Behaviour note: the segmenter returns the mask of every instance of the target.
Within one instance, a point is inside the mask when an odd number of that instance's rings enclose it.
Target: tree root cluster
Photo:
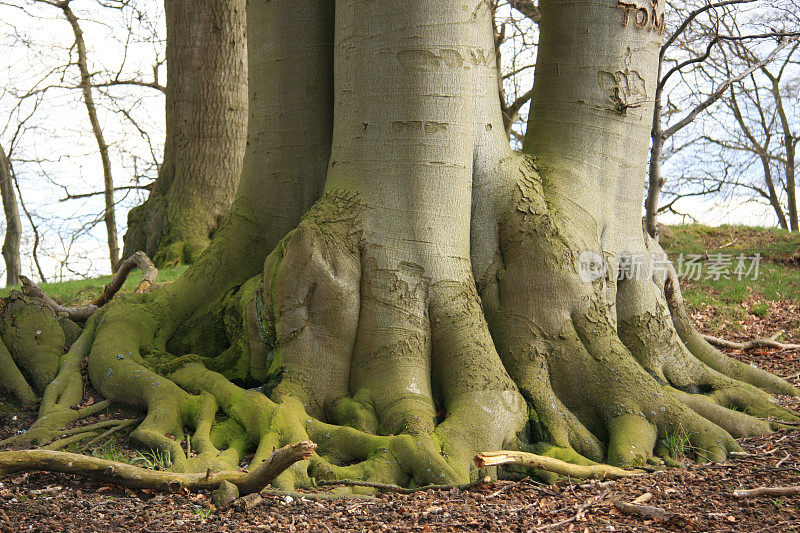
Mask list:
[[[220,262],[226,255],[214,244],[180,281],[149,294],[156,272],[144,261],[145,278],[138,294],[112,301],[101,297],[91,315],[38,300],[34,284],[7,306],[2,334],[13,365],[1,366],[5,375],[40,376],[16,396],[22,401],[42,394],[39,417],[29,430],[0,444],[8,446],[44,446],[51,450],[0,453],[0,473],[33,469],[68,471],[124,484],[214,488],[229,481],[242,493],[261,490],[267,477],[279,490],[325,485],[366,493],[388,487],[464,486],[509,465],[543,475],[616,479],[640,473],[626,468],[669,464],[675,441],[685,443],[698,461],[719,460],[740,449],[733,438],[764,432],[799,418],[773,403],[765,391],[794,394],[798,391],[779,378],[725,357],[707,343],[690,322],[673,271],[663,278],[619,282],[612,291],[610,275],[589,284],[577,279],[573,250],[603,248],[545,202],[541,182],[531,162],[523,159],[515,170],[519,177],[497,231],[499,256],[475,288],[468,265],[449,263],[441,280],[426,275],[434,268],[403,260],[395,270],[377,262],[364,235],[364,210],[356,196],[329,192],[265,259],[263,274],[234,277]],[[86,440],[84,449],[132,425],[131,440],[170,457],[170,472],[142,473],[142,469],[53,452]],[[144,419],[98,423],[64,431],[65,427],[106,408],[111,400],[143,410]],[[274,451],[307,442],[284,469],[273,470]],[[64,319],[87,316],[79,337],[68,343]],[[542,281],[560,289],[560,298],[542,306]],[[85,405],[85,377],[106,400]],[[259,481],[235,471],[250,453],[249,468]],[[44,370],[33,373],[24,356],[31,353]],[[137,260],[131,257],[114,280],[125,277]],[[664,253],[651,241],[648,253]]]

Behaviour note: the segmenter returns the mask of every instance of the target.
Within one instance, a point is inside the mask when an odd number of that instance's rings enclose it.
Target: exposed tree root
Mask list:
[[[677,275],[671,264],[667,262],[667,271],[662,285],[674,326],[686,348],[698,359],[711,368],[733,379],[753,385],[770,393],[796,396],[800,394],[800,390],[781,378],[755,367],[727,357],[705,339],[695,327],[692,321],[681,292]],[[666,259],[666,255],[656,243],[655,247],[661,260]]]
[[[9,393],[23,405],[33,405],[37,403],[38,398],[34,390],[28,383],[4,343],[0,342],[0,378],[0,389]]]
[[[63,449],[72,443],[90,438],[93,439],[81,447],[85,448],[108,437],[117,431],[141,422],[141,419],[124,419],[122,420],[108,420],[95,423],[66,430],[60,433],[61,438],[43,446],[42,449],[55,450]],[[105,429],[107,430],[101,433],[98,432]]]
[[[782,343],[775,340],[779,333],[772,338],[758,338],[743,342],[736,342],[705,334],[702,337],[710,344],[720,348],[747,351],[760,348],[769,348],[781,350],[800,350],[800,344]]]
[[[484,452],[475,456],[475,465],[481,468],[506,464],[515,464],[538,470],[542,470],[564,476],[576,478],[603,479],[618,479],[642,474],[642,471],[628,470],[604,464],[581,465],[569,463],[550,457],[519,451],[499,451],[497,452]]]
[[[151,260],[142,251],[138,251],[121,263],[117,272],[101,294],[92,304],[81,307],[64,307],[53,300],[31,280],[24,276],[20,276],[23,293],[40,299],[59,316],[64,316],[76,322],[84,322],[98,309],[110,301],[122,286],[132,270],[137,267],[142,271],[142,278],[134,293],[146,293],[150,291],[155,283],[158,272]]]
[[[36,471],[57,472],[77,475],[132,488],[147,488],[171,492],[176,492],[184,488],[191,490],[206,489],[216,489],[224,480],[234,484],[242,495],[258,492],[285,470],[298,461],[309,458],[317,446],[308,440],[296,444],[277,449],[251,472],[229,471],[214,471],[208,470],[204,473],[180,473],[145,469],[126,464],[78,454],[46,450],[29,450],[0,452],[0,478],[17,472]]]
[[[800,486],[794,485],[796,486],[774,487],[759,487],[751,489],[740,489],[732,491],[735,498],[744,498],[764,496],[772,497],[783,496],[792,496],[800,494]]]
[[[50,443],[60,435],[65,434],[62,430],[65,426],[101,412],[110,406],[111,402],[105,400],[80,409],[72,409],[68,407],[58,407],[44,415],[39,417],[26,432],[0,441],[0,446],[16,446],[35,445],[42,446]]]

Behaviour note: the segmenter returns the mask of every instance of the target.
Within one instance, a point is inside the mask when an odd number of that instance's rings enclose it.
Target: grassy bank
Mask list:
[[[669,227],[662,236],[661,242],[677,269],[683,256],[684,274],[681,285],[689,306],[705,321],[704,326],[711,332],[730,331],[743,333],[754,318],[769,320],[772,314],[794,315],[793,311],[800,303],[800,234],[773,228],[734,226],[711,227],[695,224]],[[788,333],[800,334],[796,316],[774,316]],[[753,258],[760,254],[757,276],[754,269],[741,276],[734,272],[740,257],[744,257],[745,270],[753,266]],[[700,275],[687,279],[686,273],[691,270],[685,265],[691,260],[702,266]],[[728,277],[718,276],[714,271],[715,265],[723,265],[728,261]]]
[[[794,307],[800,305],[800,235],[777,229],[739,226],[726,226],[712,227],[694,224],[668,227],[662,234],[661,243],[678,269],[683,266],[682,287],[687,301],[704,328],[712,333],[746,333],[748,324],[754,319],[769,320],[771,314],[782,313],[780,328],[800,337],[800,321],[792,316]],[[98,296],[112,276],[103,277],[39,285],[53,298],[64,305],[84,305]],[[158,282],[167,282],[176,279],[187,267],[162,268],[159,272]],[[138,271],[134,271],[126,282],[121,293],[132,292],[139,280]],[[744,258],[745,271],[740,275],[735,271],[740,257]],[[757,277],[753,267],[753,256],[760,255]],[[0,297],[7,296],[10,289],[1,289]],[[728,271],[727,276],[715,274],[715,268],[719,271]],[[687,277],[689,273],[700,274]]]

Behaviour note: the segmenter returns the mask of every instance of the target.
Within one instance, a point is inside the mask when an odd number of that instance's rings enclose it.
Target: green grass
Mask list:
[[[136,462],[140,461],[144,463],[144,467],[155,470],[167,470],[172,464],[170,452],[157,449],[151,450],[144,453],[139,452],[139,456],[134,459],[130,462]]]
[[[130,463],[131,459],[128,454],[127,450],[116,441],[112,439],[108,442],[92,450],[92,455],[98,458],[117,462]]]
[[[753,317],[770,318],[770,301],[792,300],[800,304],[800,234],[778,229],[727,225],[716,227],[691,224],[671,227],[662,233],[661,244],[675,263],[680,254],[698,256],[703,269],[701,279],[686,281],[683,285],[684,295],[691,309],[703,311],[706,316],[706,328],[713,333],[719,333],[723,327],[740,330],[742,321]],[[39,285],[50,297],[65,305],[85,305],[98,296],[112,276],[103,277]],[[707,277],[709,267],[714,261],[715,254],[724,254],[732,258],[731,271],[735,267],[738,256],[750,257],[760,253],[759,275],[756,280],[749,276],[711,279]],[[159,282],[173,281],[185,271],[185,266],[160,269],[158,277]],[[138,271],[134,271],[129,277],[120,293],[131,292],[139,281]],[[0,297],[8,296],[10,289],[0,289]],[[795,331],[800,334],[800,320]]]
[[[668,430],[665,436],[661,441],[672,459],[678,459],[686,457],[691,448],[690,441],[690,435],[679,428],[673,431]]]
[[[49,296],[62,305],[74,306],[87,305],[101,294],[105,287],[112,279],[111,275],[94,278],[71,280],[58,283],[49,283],[37,284]],[[167,282],[175,280],[187,269],[186,265],[160,269],[156,282]],[[130,293],[136,288],[141,278],[138,270],[132,271],[118,294]],[[10,288],[0,289],[0,297],[7,297],[10,293]]]
[[[707,325],[710,331],[717,331],[726,324],[735,330],[740,329],[740,323],[750,315],[766,319],[770,314],[769,301],[790,300],[800,303],[800,234],[774,228],[735,226],[730,225],[715,227],[694,224],[670,227],[668,234],[662,236],[661,244],[675,264],[680,253],[699,255],[703,269],[701,279],[686,280],[683,292],[689,306],[696,310],[714,310]],[[731,272],[735,266],[740,255],[751,257],[761,254],[758,277],[744,276],[740,280],[735,274],[726,279],[707,279],[708,266],[714,262],[715,254],[723,254],[732,257]]]

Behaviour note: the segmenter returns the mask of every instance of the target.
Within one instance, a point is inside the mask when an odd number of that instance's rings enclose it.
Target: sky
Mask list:
[[[99,156],[77,85],[79,75],[71,48],[75,36],[59,9],[31,0],[0,0],[0,145],[11,155],[25,206],[42,234],[39,255],[43,273],[49,282],[109,272],[105,225],[97,220],[103,211],[102,195],[62,202],[64,196],[102,191],[103,176]],[[94,81],[134,79],[153,81],[154,71],[163,84],[166,79],[163,6],[160,0],[133,0],[137,12],[103,7],[99,0],[74,0],[72,5],[81,22]],[[123,86],[94,91],[99,114],[112,159],[114,183],[116,187],[150,183],[155,178],[162,155],[164,132],[164,97],[158,90]],[[677,208],[703,223],[712,225],[735,223],[763,226],[775,225],[775,217],[765,206],[735,198],[688,198],[679,202]],[[146,191],[126,191],[115,193],[120,248],[128,210],[145,199]],[[35,280],[40,278],[31,259],[33,243],[31,228],[23,212],[22,272]],[[523,94],[533,81],[528,74],[505,84],[511,94]],[[691,220],[667,213],[660,218],[665,223],[683,223]],[[516,66],[509,63],[515,43],[510,43],[502,55],[510,71]],[[682,164],[680,160],[665,165],[665,176],[669,179],[671,170]],[[104,0],[114,6],[119,0]]]
[[[79,90],[75,89],[79,74],[71,47],[75,37],[60,9],[28,0],[0,1],[0,144],[12,159],[24,203],[41,233],[40,263],[48,281],[108,272],[109,268],[105,226],[97,221],[104,210],[102,196],[62,201],[68,195],[77,195],[102,191],[103,175],[97,146]],[[101,7],[96,0],[74,0],[73,8],[80,19],[88,51],[90,68],[96,82],[117,79],[153,79],[153,67],[164,59],[164,42],[152,39],[154,33],[163,39],[165,32],[161,3],[154,0],[136,0],[136,7],[148,15],[144,20],[137,19],[131,11]],[[164,97],[158,90],[120,86],[94,92],[98,113],[113,165],[112,173],[116,187],[148,183],[155,179],[162,152],[164,132]],[[128,209],[144,200],[146,191],[117,191],[117,224],[121,247]],[[31,260],[33,241],[30,225],[23,212],[22,260],[24,273],[35,279],[39,277]],[[157,69],[160,81],[167,79],[164,63]]]

